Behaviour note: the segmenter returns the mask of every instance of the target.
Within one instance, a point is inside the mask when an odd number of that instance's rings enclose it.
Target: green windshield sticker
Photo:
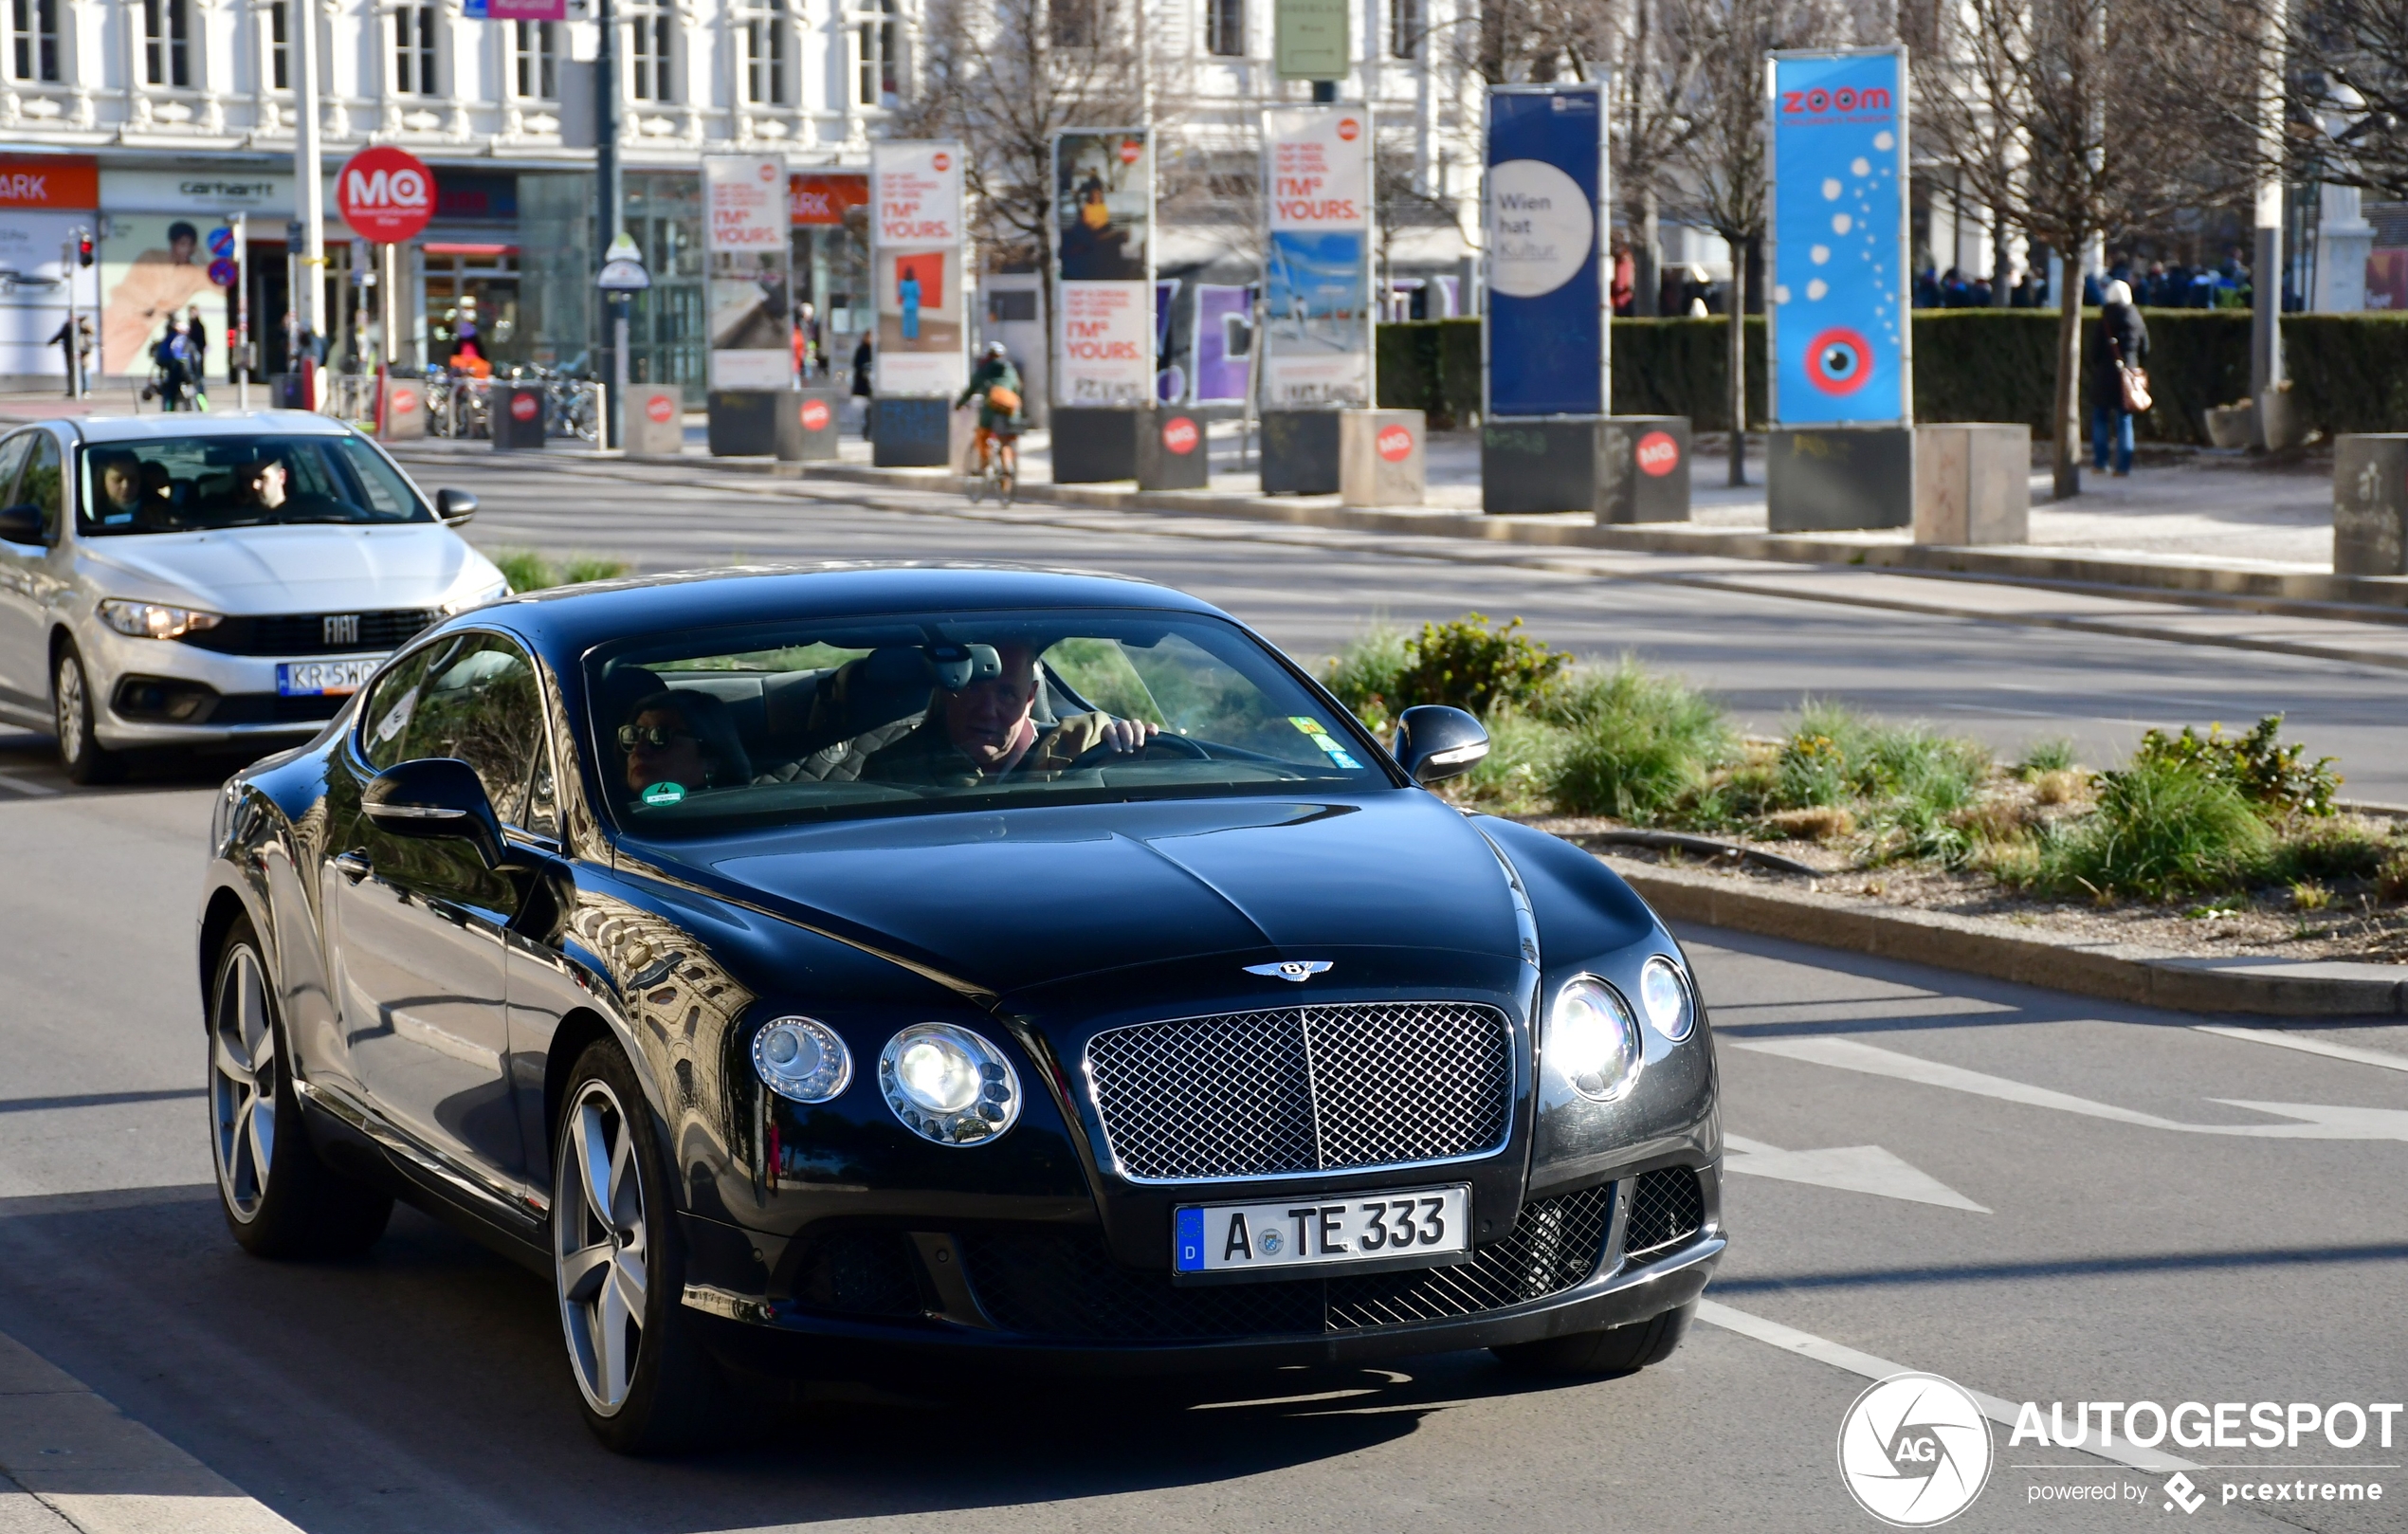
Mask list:
[[[653,807],[664,807],[677,804],[684,798],[687,792],[683,785],[675,782],[662,782],[649,785],[642,791],[641,797],[643,804]]]
[[[1359,769],[1360,765],[1337,740],[1330,737],[1325,728],[1318,720],[1308,716],[1290,716],[1290,722],[1303,733],[1339,767],[1348,769]]]

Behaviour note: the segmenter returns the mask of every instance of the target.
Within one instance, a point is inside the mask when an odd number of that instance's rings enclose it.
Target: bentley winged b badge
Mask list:
[[[1332,962],[1323,960],[1291,960],[1243,967],[1247,973],[1301,983],[1314,976],[1328,971],[1332,966]]]

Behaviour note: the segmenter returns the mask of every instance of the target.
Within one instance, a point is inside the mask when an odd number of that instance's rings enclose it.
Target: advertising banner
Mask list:
[[[1771,195],[1767,262],[1773,283],[1767,315],[1772,356],[1770,416],[1779,426],[1911,425],[1907,162],[1905,54],[1894,48],[1843,53],[1775,54],[1770,61]]]
[[[1373,345],[1371,290],[1373,133],[1368,110],[1352,104],[1267,110],[1264,118],[1265,176],[1268,196],[1263,408],[1268,410],[1367,408],[1372,404]]]
[[[1190,401],[1195,404],[1241,403],[1246,398],[1250,365],[1251,289],[1235,285],[1199,284],[1194,287],[1193,354],[1195,362]]]
[[[1601,83],[1491,87],[1487,98],[1486,230],[1488,314],[1484,330],[1486,411],[1491,416],[1601,415],[1608,412],[1609,258],[1599,215],[1608,192],[1606,125]]]
[[[783,390],[793,383],[794,361],[791,317],[788,177],[782,157],[772,155],[702,155],[710,350],[708,380],[711,389]]]
[[[98,269],[101,293],[100,353],[93,366],[116,375],[148,378],[155,365],[151,348],[167,335],[173,318],[200,314],[210,331],[205,363],[210,376],[223,376],[225,353],[222,343],[226,287],[211,275],[211,253],[204,238],[216,232],[212,221],[160,214],[108,217]],[[54,229],[63,238],[66,222],[91,222],[61,220]]]
[[[1064,130],[1053,137],[1053,177],[1056,204],[1053,241],[1060,300],[1056,338],[1055,404],[1072,407],[1142,407],[1153,399],[1156,356],[1150,233],[1153,217],[1152,164],[1148,136],[1143,130]]]
[[[966,385],[967,312],[963,281],[963,148],[957,142],[894,142],[872,145],[870,223],[877,325],[873,355],[873,392],[879,395],[956,395]]]

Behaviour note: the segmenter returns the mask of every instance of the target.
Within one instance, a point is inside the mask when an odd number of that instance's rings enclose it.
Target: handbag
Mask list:
[[[2117,366],[2121,387],[2122,408],[2128,413],[2136,414],[2144,413],[2150,410],[2153,402],[2145,369],[2119,362]]]

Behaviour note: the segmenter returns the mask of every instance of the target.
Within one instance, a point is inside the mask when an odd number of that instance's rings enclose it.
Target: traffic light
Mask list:
[[[81,266],[92,266],[95,257],[95,245],[93,236],[90,232],[79,229],[77,233],[77,264]]]

